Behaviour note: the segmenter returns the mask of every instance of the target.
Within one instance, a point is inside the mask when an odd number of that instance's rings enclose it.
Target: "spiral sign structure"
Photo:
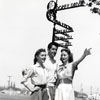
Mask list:
[[[66,48],[69,46],[72,46],[71,42],[69,42],[69,39],[73,39],[72,36],[71,36],[67,33],[74,32],[73,29],[73,28],[66,24],[57,20],[56,18],[56,14],[58,10],[59,11],[66,9],[77,7],[84,6],[83,3],[85,2],[81,3],[83,2],[77,2],[69,4],[71,5],[68,4],[60,6],[57,6],[57,3],[54,1],[50,1],[47,6],[47,11],[46,15],[48,20],[53,23],[54,23],[53,34],[52,40],[53,42],[57,42],[59,46]],[[61,27],[65,29],[62,30],[58,30],[60,29],[55,28],[55,25],[61,26]],[[57,34],[61,34],[63,36],[57,36]],[[58,43],[57,41],[62,41],[62,43]]]
[[[100,5],[100,1],[94,0],[89,0],[89,2],[87,3],[83,0],[79,0],[79,2],[75,2],[70,4],[59,5],[58,7],[57,3],[58,2],[56,2],[52,0],[52,1],[49,2],[47,6],[47,11],[46,15],[48,20],[54,24],[53,31],[52,41],[55,42],[57,42],[59,46],[66,48],[69,46],[73,46],[71,44],[71,42],[69,42],[69,39],[73,39],[72,36],[71,36],[67,33],[74,32],[73,29],[73,28],[66,24],[62,22],[58,21],[56,17],[57,11],[61,11],[62,10],[74,8],[79,7],[83,7],[87,6],[89,7],[91,12],[94,13],[98,13],[100,16],[100,11],[99,7]],[[60,26],[64,28],[63,30],[60,30],[55,27],[55,25],[56,25]],[[57,41],[62,41],[62,43],[58,43]],[[58,36],[56,35],[60,34],[63,36]],[[95,5],[97,6],[94,6]]]

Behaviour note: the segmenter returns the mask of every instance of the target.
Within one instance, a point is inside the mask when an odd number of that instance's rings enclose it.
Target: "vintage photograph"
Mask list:
[[[99,63],[100,57],[100,0],[0,0],[0,100],[100,100],[100,61]]]

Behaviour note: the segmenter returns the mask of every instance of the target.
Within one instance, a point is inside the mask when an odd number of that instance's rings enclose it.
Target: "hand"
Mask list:
[[[24,84],[27,80],[24,78],[23,78],[21,82],[21,84]]]
[[[85,56],[90,55],[91,55],[91,52],[90,51],[92,48],[87,49],[87,47],[84,52]]]
[[[24,81],[21,81],[21,84],[24,84]]]

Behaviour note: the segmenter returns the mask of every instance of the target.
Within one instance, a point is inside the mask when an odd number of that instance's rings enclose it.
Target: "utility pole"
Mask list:
[[[83,84],[81,84],[80,91],[82,98],[83,96]]]
[[[83,85],[81,83],[81,85],[80,89],[81,87],[80,92],[83,93]]]
[[[96,93],[97,94],[99,94],[99,88],[97,88]]]
[[[8,76],[9,80],[8,78],[8,88],[12,87],[11,86],[11,77],[13,76]]]
[[[90,89],[90,93],[92,96],[93,91],[93,87],[91,85]]]

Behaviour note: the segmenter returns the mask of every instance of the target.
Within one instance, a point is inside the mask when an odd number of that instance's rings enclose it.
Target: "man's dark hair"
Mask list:
[[[51,42],[48,44],[48,48],[49,50],[52,46],[53,45],[57,47],[57,49],[59,45],[57,45],[59,44],[55,42]]]

